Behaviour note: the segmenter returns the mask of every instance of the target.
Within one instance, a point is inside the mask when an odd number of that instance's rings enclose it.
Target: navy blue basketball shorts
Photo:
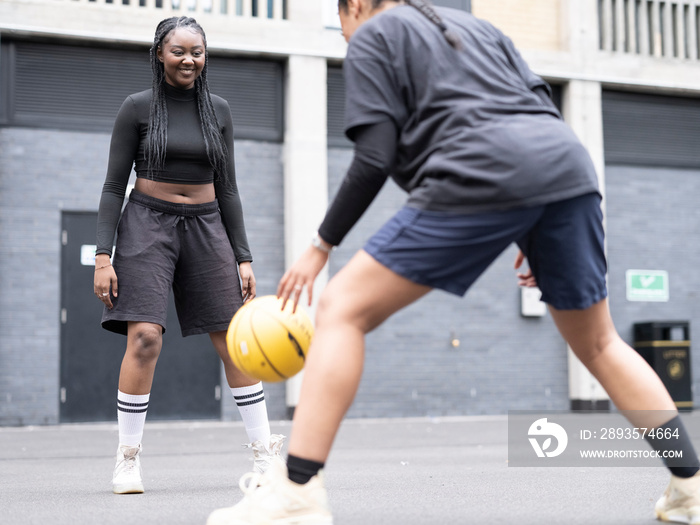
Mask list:
[[[243,301],[236,260],[218,209],[217,201],[201,204],[178,204],[154,198],[133,190],[120,220],[113,264],[118,280],[118,297],[112,297],[113,306],[111,310],[105,307],[102,319],[102,328],[126,335],[128,321],[147,322],[161,325],[165,331],[170,288],[173,289],[176,309],[183,336],[227,330],[233,316]]]
[[[525,255],[542,294],[542,300],[558,310],[585,309],[607,297],[606,276],[607,266],[604,251],[604,236],[599,194],[592,193],[578,197],[541,206],[485,213],[461,214],[404,207],[369,240],[364,248],[374,259],[394,272],[414,282],[461,296],[502,252],[512,243],[516,243]]]

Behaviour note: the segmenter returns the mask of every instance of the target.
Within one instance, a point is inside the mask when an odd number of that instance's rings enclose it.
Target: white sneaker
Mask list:
[[[141,444],[134,446],[119,445],[117,452],[116,465],[114,471],[112,483],[113,483],[113,492],[116,494],[131,494],[144,492],[140,462]]]
[[[269,443],[266,447],[260,440],[242,446],[252,449],[254,462],[253,471],[261,474],[265,472],[273,463],[286,464],[281,454],[282,448],[285,438],[285,436],[278,434],[272,434]]]
[[[216,510],[210,514],[206,525],[329,525],[333,523],[323,478],[322,470],[307,483],[303,485],[288,480],[286,465],[274,461],[264,475],[251,471],[241,478],[239,485],[245,496],[236,506]]]
[[[684,523],[694,525],[700,525],[700,473],[690,478],[681,478],[672,475],[669,484],[661,498],[657,502],[655,508],[656,517],[662,521]]]

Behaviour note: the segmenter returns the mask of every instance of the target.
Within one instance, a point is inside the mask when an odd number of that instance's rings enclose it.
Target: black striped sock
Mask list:
[[[235,395],[234,393],[234,398],[238,407],[243,407],[257,404],[264,401],[264,392],[262,388],[258,391],[253,393],[241,395]],[[240,390],[238,389],[231,389],[234,390]]]

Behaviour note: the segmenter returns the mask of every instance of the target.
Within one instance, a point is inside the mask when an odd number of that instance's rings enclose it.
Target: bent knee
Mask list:
[[[591,339],[585,344],[576,344],[576,346],[571,346],[572,350],[581,362],[585,364],[591,363],[607,352],[612,351],[623,346],[627,346],[621,338],[615,331],[611,333],[606,333]]]
[[[162,329],[159,325],[145,324],[140,324],[130,328],[129,335],[129,349],[133,357],[143,362],[149,362],[158,358],[162,345]]]
[[[317,328],[331,323],[335,320],[341,317],[341,313],[339,311],[337,298],[327,287],[321,294],[316,310],[315,323]]]
[[[350,324],[367,333],[367,321],[362,314],[362,308],[358,305],[353,304],[347,297],[331,288],[326,288],[322,293],[317,307],[315,323],[317,329],[322,329],[341,324],[346,325]]]

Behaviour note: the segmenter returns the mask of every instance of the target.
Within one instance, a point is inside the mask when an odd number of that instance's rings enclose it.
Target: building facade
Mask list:
[[[0,0],[0,426],[113,420],[116,379],[126,340],[99,329],[100,304],[92,294],[92,265],[96,212],[105,173],[111,128],[118,107],[127,95],[150,87],[148,51],[156,24],[165,17],[183,14],[196,17],[208,34],[211,89],[229,101],[234,115],[237,172],[260,295],[272,294],[286,266],[307,246],[352,158],[352,146],[342,134],[343,100],[342,62],[346,47],[339,31],[335,0]],[[468,11],[493,23],[512,38],[534,71],[550,81],[565,118],[588,149],[599,172],[606,224],[611,309],[619,332],[632,343],[634,322],[681,320],[689,323],[693,386],[700,382],[700,362],[693,358],[692,330],[700,321],[700,281],[694,264],[699,258],[700,215],[694,202],[700,193],[700,39],[700,0],[441,0],[434,3]],[[549,317],[519,291],[512,267],[515,249],[505,252],[462,300],[437,291],[403,311],[368,336],[365,375],[349,417],[433,416],[504,413],[509,410],[607,406],[605,393],[570,354]],[[149,419],[238,418],[216,357],[206,336],[182,339],[172,310],[149,410]],[[327,271],[318,279],[315,296],[372,232],[402,204],[405,196],[390,182],[334,255]],[[296,401],[299,377],[288,383],[266,385],[270,417],[286,418]],[[635,293],[632,276],[662,276],[663,297]]]

